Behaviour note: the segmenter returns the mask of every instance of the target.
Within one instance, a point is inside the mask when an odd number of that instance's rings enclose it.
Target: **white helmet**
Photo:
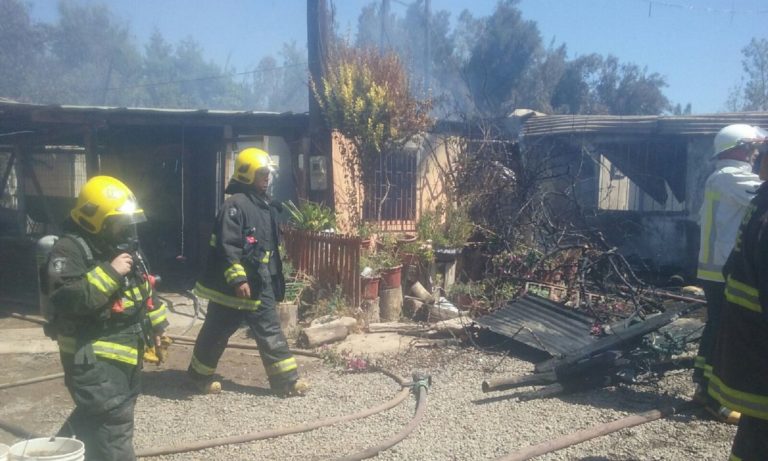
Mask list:
[[[714,149],[713,158],[726,151],[739,146],[751,143],[765,142],[768,133],[761,128],[744,124],[732,124],[721,129],[716,135],[714,139]]]

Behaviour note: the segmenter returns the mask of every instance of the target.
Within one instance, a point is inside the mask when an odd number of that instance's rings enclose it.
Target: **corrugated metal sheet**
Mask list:
[[[499,309],[488,315],[476,319],[475,323],[496,333],[505,336],[534,348],[548,353],[556,357],[561,357],[573,351],[594,343],[596,339],[589,334],[593,321],[590,317],[577,313],[547,299],[532,295],[525,295],[503,308]]]
[[[741,112],[704,115],[678,116],[621,116],[599,115],[551,115],[531,117],[523,126],[524,136],[533,137],[556,135],[586,134],[591,133],[627,135],[668,134],[695,135],[714,135],[723,127],[729,124],[740,123],[763,126],[768,126],[768,112]]]

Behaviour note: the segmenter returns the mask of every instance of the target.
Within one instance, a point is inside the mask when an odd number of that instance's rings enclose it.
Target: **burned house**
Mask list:
[[[140,227],[142,242],[156,271],[182,283],[195,276],[210,234],[213,220],[232,170],[235,154],[244,147],[255,146],[268,150],[281,169],[271,191],[279,200],[296,199],[297,194],[306,193],[308,182],[303,162],[308,162],[308,115],[228,111],[184,110],[34,105],[0,100],[0,231],[0,293],[11,298],[28,300],[36,292],[29,287],[35,285],[34,243],[39,236],[56,232],[87,178],[97,174],[113,175],[124,181],[135,193],[149,220]]]
[[[522,126],[519,139],[523,146],[546,145],[555,150],[589,160],[581,163],[577,195],[580,203],[590,214],[590,224],[604,232],[608,241],[618,246],[621,253],[664,275],[679,274],[690,280],[694,278],[699,244],[698,213],[701,205],[704,182],[715,166],[710,160],[714,136],[723,127],[735,122],[768,127],[768,113],[755,112],[688,116],[539,115],[529,118]]]

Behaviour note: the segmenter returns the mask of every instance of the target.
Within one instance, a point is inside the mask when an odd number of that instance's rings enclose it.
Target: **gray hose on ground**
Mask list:
[[[413,387],[417,397],[417,404],[414,416],[408,425],[398,433],[392,437],[374,446],[359,452],[347,455],[335,461],[357,461],[373,457],[397,444],[413,432],[420,423],[426,413],[427,403],[427,391],[428,387],[431,383],[431,378],[421,374],[414,373],[413,379],[414,379]]]
[[[405,400],[411,391],[407,386],[399,392],[394,398],[376,407],[370,408],[354,414],[327,418],[308,423],[287,428],[270,430],[236,436],[225,437],[189,443],[177,446],[137,450],[136,457],[147,457],[201,450],[223,445],[249,442],[309,431],[320,428],[367,417],[393,408]],[[227,347],[242,349],[259,350],[255,344],[243,343],[229,343]],[[408,385],[404,379],[386,370],[378,370],[402,386]],[[175,341],[194,344],[195,338],[186,336],[170,334],[169,337]],[[316,358],[323,358],[320,354],[309,351],[297,350],[291,350],[292,353]]]
[[[527,447],[505,456],[498,458],[494,461],[524,461],[568,447],[594,438],[612,433],[622,429],[633,427],[693,408],[700,405],[694,402],[686,402],[676,408],[672,407],[652,410],[636,414],[607,423],[577,431],[573,433],[535,445]]]
[[[403,388],[393,399],[378,406],[370,408],[354,414],[327,418],[308,423],[287,428],[270,430],[236,436],[218,438],[175,446],[137,450],[136,457],[147,457],[201,450],[223,445],[249,442],[309,431],[322,427],[329,426],[362,418],[391,409],[399,404],[407,398],[410,392],[409,388]]]
[[[9,388],[31,384],[35,383],[64,377],[64,372],[50,375],[41,376],[18,381],[0,384],[0,390]]]

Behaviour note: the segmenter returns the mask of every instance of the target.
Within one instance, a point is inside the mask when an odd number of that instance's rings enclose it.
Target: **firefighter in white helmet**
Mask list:
[[[209,300],[206,318],[196,341],[188,372],[198,390],[204,393],[219,393],[222,384],[214,379],[215,370],[230,337],[244,321],[249,326],[256,340],[272,391],[278,396],[302,395],[308,388],[306,382],[298,377],[297,362],[289,350],[276,310],[276,303],[283,299],[285,285],[278,246],[280,238],[276,215],[282,207],[270,200],[267,191],[273,166],[268,153],[258,148],[246,148],[237,155],[234,172],[225,192],[232,195],[224,202],[218,214],[210,243],[207,267],[194,289],[195,294]]]
[[[719,420],[734,424],[738,422],[740,414],[718,403],[706,393],[712,370],[711,358],[720,318],[720,314],[724,298],[725,280],[722,272],[723,266],[734,245],[739,225],[749,204],[761,182],[759,176],[753,172],[753,164],[758,152],[758,146],[766,138],[766,132],[760,128],[744,124],[732,124],[721,129],[714,138],[714,149],[712,158],[715,162],[715,170],[706,180],[702,207],[699,214],[700,234],[700,245],[697,275],[704,289],[707,302],[707,320],[696,359],[693,380],[698,385],[693,398],[700,402]]]

